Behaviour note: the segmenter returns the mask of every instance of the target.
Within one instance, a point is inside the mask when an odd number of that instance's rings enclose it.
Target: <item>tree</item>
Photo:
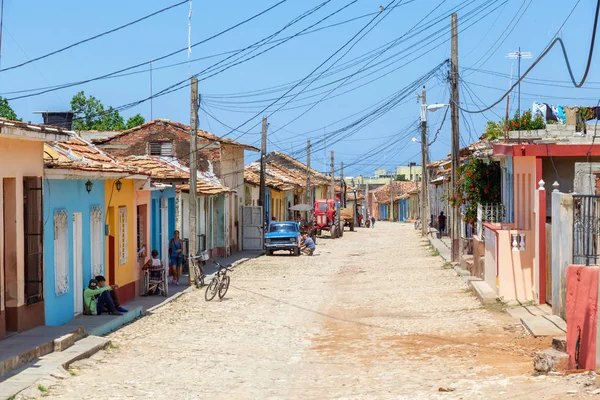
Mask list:
[[[17,121],[21,121],[23,120],[18,118],[16,113],[12,108],[9,103],[7,99],[0,96],[0,117],[3,118],[10,120]]]
[[[125,125],[124,119],[117,110],[112,107],[105,108],[101,101],[93,96],[86,97],[84,92],[80,91],[71,99],[71,109],[75,116],[73,123],[73,129],[78,130],[125,130],[140,125],[145,122],[144,118],[139,114],[129,119]]]
[[[126,123],[126,129],[130,129],[141,125],[145,123],[145,118],[139,113],[134,116],[128,119]]]

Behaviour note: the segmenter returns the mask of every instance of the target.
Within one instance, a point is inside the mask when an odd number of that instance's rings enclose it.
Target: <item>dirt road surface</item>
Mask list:
[[[588,397],[593,389],[593,376],[532,376],[532,351],[551,347],[548,339],[534,339],[525,332],[519,322],[500,312],[483,308],[452,269],[445,269],[443,260],[436,256],[410,225],[378,222],[375,228],[346,233],[342,239],[319,238],[314,257],[272,256],[247,261],[232,274],[232,284],[224,301],[205,302],[203,291],[194,291],[111,335],[114,346],[74,365],[70,377],[49,383],[47,397],[63,399],[119,399],[142,398],[173,399],[480,399],[551,399]],[[35,389],[20,396],[35,397]]]

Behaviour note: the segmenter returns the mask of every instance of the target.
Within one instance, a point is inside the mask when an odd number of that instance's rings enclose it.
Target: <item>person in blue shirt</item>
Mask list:
[[[179,231],[175,229],[174,233],[174,237],[170,240],[169,247],[169,253],[170,267],[172,268],[173,284],[179,285],[179,280],[181,276],[182,265],[184,256],[183,251],[182,242],[179,236]]]
[[[305,234],[302,237],[301,249],[304,254],[309,256],[313,255],[316,248],[316,246],[314,242],[311,237]]]

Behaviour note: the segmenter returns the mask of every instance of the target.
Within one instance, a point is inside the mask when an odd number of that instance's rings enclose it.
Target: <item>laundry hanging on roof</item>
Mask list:
[[[552,107],[546,103],[534,102],[533,101],[531,116],[533,122],[539,114],[545,121],[554,121],[558,122],[558,119],[554,112]]]

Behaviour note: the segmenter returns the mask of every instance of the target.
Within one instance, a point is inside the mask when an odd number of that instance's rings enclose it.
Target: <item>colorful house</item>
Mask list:
[[[43,198],[43,185],[44,165],[43,161],[44,143],[66,141],[73,132],[56,128],[0,119],[0,212],[0,339],[8,332],[20,332],[45,324],[45,295],[43,282],[44,256],[43,229],[48,216],[44,213]]]
[[[226,255],[239,250],[239,237],[241,230],[238,226],[238,215],[240,207],[244,204],[244,151],[259,152],[258,148],[240,143],[231,139],[219,137],[211,133],[202,130],[198,130],[197,170],[215,176],[220,180],[219,185],[230,188],[229,196],[218,201],[223,203],[223,214],[227,219],[224,223],[224,231],[227,235],[223,242]],[[174,161],[188,166],[190,147],[190,130],[189,126],[165,119],[156,119],[134,128],[103,138],[94,140],[102,149],[119,158],[130,156],[151,156],[172,157]]]
[[[105,184],[107,180],[121,179],[125,182],[130,182],[132,177],[138,175],[137,170],[127,168],[115,162],[115,160],[76,135],[72,135],[68,142],[47,144],[44,149],[45,178],[44,185],[44,213],[47,221],[44,226],[44,282],[46,325],[61,325],[83,312],[83,291],[90,279],[98,275],[107,275],[105,247]]]

